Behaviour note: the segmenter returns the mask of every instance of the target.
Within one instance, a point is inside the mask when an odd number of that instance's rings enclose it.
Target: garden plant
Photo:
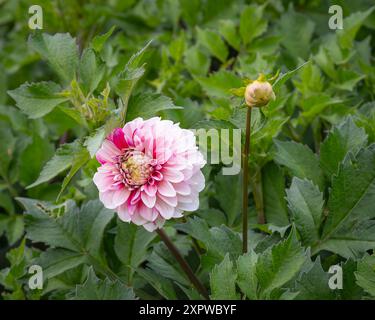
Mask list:
[[[168,0],[58,1],[0,0],[0,300],[156,300],[160,299],[223,300],[366,300],[375,298],[375,68],[375,8],[373,1],[279,0],[272,1],[220,0]]]

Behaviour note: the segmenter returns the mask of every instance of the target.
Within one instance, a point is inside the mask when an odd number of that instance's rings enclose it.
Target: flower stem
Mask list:
[[[246,133],[244,149],[243,154],[243,196],[242,216],[243,222],[242,220],[243,226],[243,253],[247,253],[248,249],[248,244],[247,246],[248,238],[248,185],[249,175],[248,168],[249,164],[248,164],[250,148],[251,123],[251,114],[252,108],[248,106],[247,110],[246,123]]]
[[[164,230],[160,229],[156,229],[157,234],[158,234],[168,248],[175,258],[194,286],[198,291],[205,299],[209,300],[209,297],[206,289],[204,286],[196,276],[190,267],[177,248],[173,243],[169,237],[167,235]]]

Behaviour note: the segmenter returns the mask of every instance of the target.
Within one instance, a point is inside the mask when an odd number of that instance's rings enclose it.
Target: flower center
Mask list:
[[[152,159],[146,155],[142,152],[134,150],[128,149],[125,153],[121,160],[121,170],[123,174],[124,179],[127,185],[132,188],[137,188],[145,184],[148,180],[150,176],[154,169],[152,165]]]

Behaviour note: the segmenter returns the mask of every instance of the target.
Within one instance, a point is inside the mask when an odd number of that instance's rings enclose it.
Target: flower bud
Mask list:
[[[244,96],[245,96],[245,100],[246,104],[250,107],[261,107],[267,105],[270,101],[275,99],[275,95],[273,91],[272,86],[269,82],[264,79],[264,76],[261,75],[258,79],[254,81],[247,85]]]

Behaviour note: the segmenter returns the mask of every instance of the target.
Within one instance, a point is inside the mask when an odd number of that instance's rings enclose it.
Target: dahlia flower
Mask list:
[[[138,118],[128,123],[122,128],[116,128],[104,141],[96,156],[101,165],[95,174],[93,180],[99,191],[99,198],[106,208],[115,210],[121,220],[141,225],[150,232],[163,226],[165,220],[182,217],[183,211],[195,211],[199,206],[199,193],[205,187],[205,180],[201,170],[205,163],[203,156],[198,150],[194,134],[190,131],[182,128],[170,121],[155,117],[148,120]]]

